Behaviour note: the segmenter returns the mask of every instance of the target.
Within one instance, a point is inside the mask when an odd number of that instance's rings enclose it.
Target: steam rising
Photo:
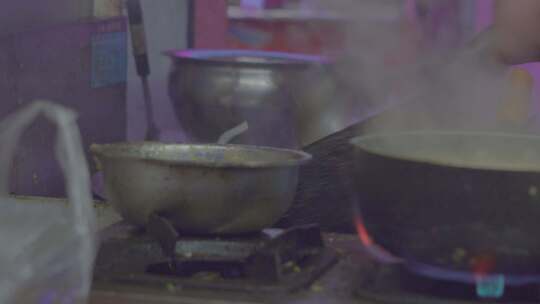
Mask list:
[[[465,41],[452,48],[435,44],[426,43],[427,36],[403,14],[405,1],[393,0],[340,0],[326,1],[320,0],[316,3],[319,9],[336,11],[340,14],[347,16],[347,22],[344,28],[346,36],[345,48],[338,58],[337,72],[339,79],[356,97],[358,103],[369,103],[370,110],[376,112],[391,106],[392,110],[383,115],[370,126],[370,131],[375,132],[391,129],[468,129],[483,130],[497,128],[497,112],[505,87],[504,69],[489,57],[490,35],[486,34],[479,37],[474,43]]]
[[[405,15],[404,0],[313,0],[313,10],[332,11],[347,18],[344,28],[346,38],[345,45],[336,56],[337,63],[335,69],[341,89],[349,91],[345,95],[352,96],[358,108],[368,108],[375,118],[371,120],[367,130],[363,126],[350,128],[321,140],[306,149],[317,161],[303,169],[294,208],[287,215],[287,223],[301,224],[317,222],[326,230],[347,232],[350,227],[350,201],[355,202],[358,193],[364,191],[347,173],[359,161],[352,156],[349,140],[360,132],[377,133],[394,133],[411,130],[464,131],[500,131],[506,128],[505,122],[499,121],[499,110],[508,92],[505,68],[492,58],[492,33],[487,32],[469,41],[473,35],[458,35],[460,40],[454,40],[454,36],[435,37],[444,39],[433,42],[434,32],[426,33]],[[391,156],[428,159],[433,161],[478,167],[507,168],[512,165],[508,160],[515,156],[520,160],[516,166],[529,167],[528,162],[537,162],[530,149],[519,149],[528,141],[499,143],[498,138],[486,137],[483,142],[472,138],[461,140],[462,132],[446,132],[458,134],[459,139],[449,142],[438,138],[443,132],[424,132],[435,135],[423,142],[413,136],[397,142],[394,136],[370,136],[380,140],[379,152],[396,152]],[[422,0],[422,2],[438,3],[464,0]],[[334,105],[340,101],[336,99],[329,101]],[[388,146],[401,149],[389,150]],[[535,187],[530,193],[537,193]],[[360,166],[353,170],[362,170]]]

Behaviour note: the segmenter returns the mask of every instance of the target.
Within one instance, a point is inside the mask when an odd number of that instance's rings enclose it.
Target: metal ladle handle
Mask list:
[[[218,144],[223,145],[225,145],[229,143],[234,139],[249,130],[249,125],[247,121],[246,121],[241,124],[223,133],[220,137],[218,141]]]
[[[133,54],[136,66],[137,73],[141,79],[143,92],[145,109],[147,122],[146,140],[155,140],[159,139],[159,130],[156,125],[154,118],[152,99],[150,87],[148,82],[148,78],[150,74],[150,65],[149,61],[143,15],[140,0],[127,0],[126,4],[128,13],[129,25],[131,35]]]

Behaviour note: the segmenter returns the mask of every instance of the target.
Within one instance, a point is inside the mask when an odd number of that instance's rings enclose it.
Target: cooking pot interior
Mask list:
[[[516,171],[540,171],[540,137],[524,135],[491,133],[476,133],[433,131],[417,131],[394,134],[382,135],[370,135],[358,138],[352,140],[352,144],[366,152],[392,158],[397,158],[405,160],[428,163],[436,165],[480,169]]]

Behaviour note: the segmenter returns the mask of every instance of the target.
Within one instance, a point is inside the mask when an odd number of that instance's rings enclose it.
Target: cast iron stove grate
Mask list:
[[[166,220],[159,217],[153,217],[149,225],[147,233],[137,232],[125,225],[111,229],[112,234],[104,237],[97,260],[94,281],[98,284],[108,284],[164,288],[172,290],[209,290],[244,293],[277,292],[294,292],[310,285],[337,262],[337,255],[334,250],[324,247],[321,231],[318,226],[305,226],[284,230],[266,230],[260,234],[238,237],[216,238],[181,237]]]

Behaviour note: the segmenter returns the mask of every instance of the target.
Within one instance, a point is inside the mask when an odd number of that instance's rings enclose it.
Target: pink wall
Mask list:
[[[228,29],[227,6],[227,0],[194,0],[195,10],[195,24],[194,28],[195,34],[195,48],[224,48]]]

